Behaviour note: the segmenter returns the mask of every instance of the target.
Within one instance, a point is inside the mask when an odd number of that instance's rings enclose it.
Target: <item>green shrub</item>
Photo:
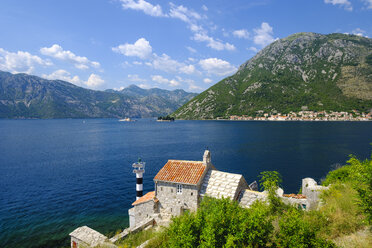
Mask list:
[[[324,217],[327,221],[323,222],[323,226],[320,228],[323,235],[328,237],[333,238],[352,233],[360,229],[365,225],[364,221],[365,217],[362,212],[357,203],[358,201],[358,193],[350,183],[336,183],[331,185],[329,190],[322,192],[321,197],[323,202],[323,206],[317,212]]]
[[[288,212],[281,217],[279,221],[279,226],[280,230],[278,235],[277,242],[278,247],[286,247],[290,248],[295,247],[301,248],[310,247],[336,247],[333,243],[324,239],[317,237],[315,229],[311,226],[309,222],[305,221],[303,217],[303,211],[291,208]]]
[[[329,172],[326,178],[323,182],[322,184],[326,186],[327,186],[330,184],[332,184],[338,182],[343,182],[350,181],[353,173],[352,167],[345,165],[347,166],[343,166],[335,170]]]
[[[324,183],[326,185],[337,183],[346,183],[351,184],[358,194],[358,198],[356,201],[365,214],[368,222],[372,225],[372,153],[371,155],[371,159],[361,160],[357,159],[356,157],[351,155],[349,160],[347,162],[348,165],[346,165],[336,170],[329,172]]]
[[[271,235],[273,230],[272,219],[268,205],[261,202],[257,202],[249,209],[241,208],[236,201],[232,201],[228,199],[216,199],[205,197],[201,204],[200,209],[195,213],[187,214],[173,219],[173,221],[168,230],[168,239],[164,247],[265,247],[267,243],[271,240]]]
[[[260,177],[261,189],[264,190],[268,192],[268,199],[270,204],[270,208],[272,213],[277,213],[283,210],[287,207],[280,199],[276,193],[276,191],[279,187],[282,180],[281,175],[276,171],[265,171],[260,173]]]

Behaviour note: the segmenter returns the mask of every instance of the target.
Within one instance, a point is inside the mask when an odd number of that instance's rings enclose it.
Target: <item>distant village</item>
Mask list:
[[[276,113],[274,114],[265,113],[262,111],[258,111],[256,116],[252,116],[244,115],[240,116],[234,115],[230,116],[229,120],[246,120],[269,121],[372,121],[372,113],[361,113],[355,110],[354,109],[351,113],[347,112],[323,111],[319,112],[315,111],[307,111],[291,112],[287,114]]]

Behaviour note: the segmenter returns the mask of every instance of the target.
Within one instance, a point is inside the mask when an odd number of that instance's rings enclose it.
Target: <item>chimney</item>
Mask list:
[[[203,164],[206,164],[204,165],[209,166],[211,163],[211,154],[209,150],[205,150],[203,157]]]

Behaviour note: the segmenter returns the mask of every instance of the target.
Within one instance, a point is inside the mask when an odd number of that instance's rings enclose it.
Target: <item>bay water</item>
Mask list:
[[[345,164],[349,154],[353,154],[360,158],[370,157],[372,137],[372,122],[271,122],[249,121],[190,121],[158,122],[154,119],[141,119],[134,122],[120,122],[116,119],[62,119],[58,120],[0,120],[0,247],[69,247],[69,233],[79,226],[86,225],[104,234],[112,233],[128,226],[128,210],[135,199],[136,192],[135,187],[136,181],[131,165],[140,158],[146,162],[146,171],[144,175],[144,193],[154,189],[153,178],[168,159],[201,160],[205,149],[211,150],[212,162],[220,171],[243,174],[248,183],[257,180],[260,172],[268,170],[275,170],[282,174],[284,193],[297,193],[301,186],[301,178],[312,177],[318,181],[322,180],[328,171],[340,164]]]

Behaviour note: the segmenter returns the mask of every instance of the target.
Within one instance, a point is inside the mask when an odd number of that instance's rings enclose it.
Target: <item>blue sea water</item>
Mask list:
[[[319,181],[336,164],[344,164],[350,153],[362,158],[370,157],[372,137],[372,122],[240,122],[218,121],[191,121],[157,122],[153,119],[142,119],[135,122],[119,122],[115,119],[63,119],[61,120],[0,120],[0,247],[61,247],[69,245],[69,232],[82,225],[87,225],[105,234],[128,226],[127,210],[135,199],[135,176],[130,165],[140,157],[146,162],[146,172],[144,176],[144,192],[153,190],[153,178],[159,169],[170,159],[201,160],[204,151],[207,147],[212,153],[212,161],[216,168],[228,172],[243,174],[248,182],[256,180],[259,173],[266,170],[278,170],[283,177],[283,186],[286,193],[298,192],[303,177],[312,177]]]

